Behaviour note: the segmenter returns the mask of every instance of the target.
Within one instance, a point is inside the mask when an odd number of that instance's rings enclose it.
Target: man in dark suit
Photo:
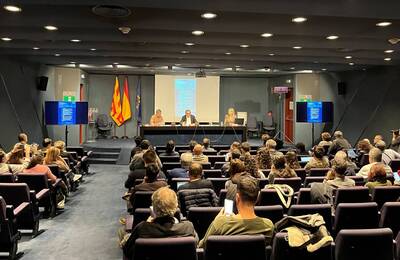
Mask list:
[[[191,114],[191,112],[190,110],[186,110],[185,113],[185,115],[181,117],[180,124],[183,126],[193,126],[198,125],[198,121],[197,121],[195,116]]]

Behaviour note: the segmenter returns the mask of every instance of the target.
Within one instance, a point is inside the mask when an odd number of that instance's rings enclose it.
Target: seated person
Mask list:
[[[230,108],[229,107],[228,112],[225,116],[224,121],[224,125],[227,126],[233,126],[237,125],[235,123],[236,117],[236,113],[234,109],[235,108]]]
[[[328,174],[327,173],[327,178],[323,182],[327,184],[333,188],[352,187],[356,186],[355,185],[355,181],[349,178],[344,174],[346,174],[347,166],[345,163],[337,163],[337,164],[333,166],[333,170]]]
[[[157,109],[155,114],[151,116],[150,123],[151,126],[163,126],[165,123],[162,115],[162,111],[159,109]]]
[[[347,167],[345,175],[348,176],[355,176],[355,170],[357,167],[355,163],[350,161],[350,160],[346,152],[344,151],[338,151],[330,162],[333,168],[336,164],[345,164]]]
[[[392,141],[390,145],[390,149],[392,149],[397,152],[400,152],[400,129],[396,129],[398,130],[393,130],[392,133]]]
[[[42,149],[40,149],[44,152],[48,152],[46,151],[51,147],[53,143],[52,139],[48,138],[44,138],[43,142],[42,143]]]
[[[175,144],[174,140],[169,140],[166,145],[166,151],[160,154],[160,156],[179,156],[179,153],[175,151]]]
[[[192,159],[194,147],[198,144],[196,141],[192,140],[189,143],[189,151],[187,151],[183,153],[182,153],[180,158],[181,160],[185,158],[183,157],[191,157]],[[187,158],[184,159],[187,160]]]
[[[65,142],[59,140],[59,141],[54,142],[54,146],[60,150],[60,156],[64,158],[68,158],[68,161],[74,165],[77,165],[78,161],[69,153],[65,150]]]
[[[225,161],[229,162],[228,161],[230,160],[231,154],[233,150],[237,149],[241,150],[240,149],[241,144],[239,142],[235,141],[231,144],[228,154],[227,152],[225,155]]]
[[[145,139],[145,140],[142,141],[140,145],[141,151],[135,154],[131,160],[129,167],[131,171],[134,171],[136,169],[143,169],[145,168],[144,155],[147,151],[153,151],[154,158],[160,168],[162,168],[162,164],[159,158],[153,149],[152,149],[150,141]]]
[[[265,176],[262,171],[259,170],[257,166],[257,162],[255,158],[250,153],[250,148],[251,148],[248,142],[244,142],[241,146],[242,154],[240,158],[244,163],[245,167],[245,171],[255,178],[265,178]]]
[[[373,148],[373,147],[368,139],[363,139],[359,141],[357,145],[357,152],[358,154],[357,163],[359,166],[363,166],[367,164],[368,164],[368,160],[364,156],[364,154],[368,154],[371,148]]]
[[[226,215],[223,208],[219,213],[209,227],[204,237],[199,243],[199,247],[204,247],[209,236],[216,235],[256,235],[261,234],[265,236],[266,245],[270,245],[272,241],[272,237],[274,232],[274,224],[268,219],[256,216],[254,209],[259,193],[259,186],[258,182],[255,178],[246,176],[240,179],[237,185],[237,192],[235,198],[236,206],[239,214],[230,215]]]
[[[386,165],[390,165],[389,164],[392,160],[399,159],[400,159],[400,153],[397,152],[391,149],[386,149],[386,145],[384,141],[381,140],[376,142],[375,147],[381,150],[382,154],[382,163]]]
[[[277,144],[278,143],[274,140],[272,139],[268,139],[270,140],[267,140],[266,144],[266,148],[268,151],[272,159],[276,156],[282,156],[283,154],[283,153],[276,150]]]
[[[22,144],[16,144],[11,152],[10,151],[9,157],[7,162],[12,173],[15,174],[22,172],[28,166],[30,158],[26,158],[24,157],[25,153],[24,145]]]
[[[332,144],[331,137],[330,133],[328,132],[322,132],[321,135],[321,140],[318,145],[318,146],[322,146],[322,147],[326,146],[330,146]]]
[[[144,139],[140,136],[136,136],[134,137],[135,147],[131,150],[131,154],[130,158],[132,159],[134,156],[136,154],[142,151],[141,147],[140,146],[140,145],[143,140]]]
[[[69,172],[70,170],[70,168],[63,158],[60,155],[60,151],[58,148],[54,147],[50,147],[47,151],[44,161],[44,164],[47,165],[53,165],[51,164],[57,165],[60,170],[65,172]]]
[[[215,150],[214,148],[210,147],[210,139],[205,137],[204,139],[203,137],[203,151],[207,151],[214,152]]]
[[[185,156],[187,157],[183,157],[180,161],[181,165],[181,168],[175,168],[169,171],[168,174],[169,179],[176,178],[187,178],[189,177],[188,172],[189,168],[192,163],[192,157],[190,156]]]
[[[384,141],[384,139],[382,135],[378,134],[376,135],[375,136],[373,141],[373,145],[376,146],[376,144],[380,141]]]
[[[288,151],[285,155],[286,162],[288,166],[292,169],[300,169],[301,167],[298,161],[297,155],[296,151],[292,150],[290,151]]]
[[[284,155],[282,155],[274,157],[272,166],[271,171],[268,176],[269,181],[272,185],[273,183],[275,178],[288,178],[297,177],[297,176],[296,172],[287,165],[286,162]]]
[[[26,169],[23,170],[24,173],[45,173],[47,177],[51,182],[51,183],[55,183],[57,179],[57,177],[53,174],[48,166],[44,165],[43,166],[44,160],[44,159],[43,155],[39,154],[37,154],[33,156],[29,164]]]
[[[232,160],[236,159],[240,159],[240,158],[242,155],[240,150],[238,149],[234,149],[231,153],[230,160],[223,165],[221,169],[222,176],[223,175],[229,177],[230,167]]]
[[[202,179],[203,175],[203,169],[201,164],[193,162],[189,168],[189,182],[182,185],[178,188],[178,191],[188,189],[213,189],[213,185],[211,181],[206,179]]]
[[[272,160],[271,155],[266,147],[262,148],[257,151],[256,159],[257,161],[257,165],[259,169],[271,169],[272,164]]]
[[[12,170],[8,164],[6,162],[6,153],[2,150],[0,150],[0,174],[7,173],[11,173],[12,171]]]
[[[335,131],[334,136],[335,139],[333,140],[331,145],[328,150],[328,155],[335,155],[338,151],[342,150],[351,149],[352,147],[350,143],[345,139],[342,132],[340,131]]]
[[[149,218],[146,222],[139,223],[133,230],[131,234],[126,234],[122,240],[123,233],[121,236],[121,244],[124,254],[127,259],[131,259],[134,253],[135,241],[139,238],[154,238],[177,237],[185,237],[194,236],[198,241],[198,237],[193,225],[190,221],[180,221],[174,217],[175,214],[178,209],[178,202],[176,193],[167,187],[162,187],[153,193],[152,198],[153,216]]]
[[[304,168],[308,173],[313,168],[328,168],[330,167],[330,163],[328,159],[325,155],[325,151],[323,147],[321,146],[314,146],[312,150],[312,158],[307,163]]]
[[[28,138],[27,134],[23,133],[20,133],[18,136],[18,143],[16,144],[23,145],[25,154],[26,159],[31,157],[31,153],[30,149],[31,147],[28,143]]]
[[[186,110],[185,113],[185,115],[181,117],[180,124],[183,126],[194,126],[198,125],[198,121],[197,121],[195,116],[191,114],[191,110]]]
[[[369,164],[363,166],[357,174],[357,176],[362,176],[366,179],[367,178],[372,166],[375,164],[383,162],[382,161],[382,153],[380,149],[376,148],[372,148],[369,152]],[[385,171],[387,174],[391,174],[393,172],[391,168],[387,165],[384,165]]]
[[[192,161],[195,162],[202,164],[204,163],[208,163],[208,158],[207,156],[203,154],[203,148],[200,144],[196,144],[193,150],[193,152]]]
[[[238,182],[240,177],[244,176],[245,175],[249,175],[245,170],[245,166],[243,161],[239,159],[232,159],[230,163],[229,174],[229,178],[225,183],[225,189],[229,189],[231,187],[229,186],[235,185],[235,187]]]
[[[309,156],[309,154],[305,147],[305,144],[301,142],[298,143],[297,142],[295,146],[297,150],[297,152],[300,156],[301,155]]]
[[[380,163],[377,163],[372,166],[368,175],[368,180],[365,186],[369,188],[370,193],[372,193],[372,191],[375,187],[380,186],[390,186],[392,185],[391,181],[387,179],[387,175],[385,169],[384,164]]]

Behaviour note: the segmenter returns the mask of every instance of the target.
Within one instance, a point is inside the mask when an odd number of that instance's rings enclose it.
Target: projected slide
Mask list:
[[[59,102],[58,111],[58,124],[61,125],[65,125],[74,124],[76,120],[76,103],[74,102]]]
[[[178,118],[184,115],[186,110],[188,109],[192,111],[192,114],[196,114],[196,80],[194,79],[175,79],[175,114]]]
[[[318,123],[322,122],[322,102],[308,102],[307,105],[307,121],[310,123]]]

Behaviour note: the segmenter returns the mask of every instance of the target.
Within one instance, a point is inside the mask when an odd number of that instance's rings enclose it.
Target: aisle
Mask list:
[[[96,172],[95,174],[85,178],[86,180],[72,196],[66,205],[64,212],[51,220],[42,219],[39,228],[46,231],[33,239],[24,235],[19,245],[19,250],[24,252],[22,259],[39,259],[43,260],[50,259],[64,260],[83,259],[122,259],[122,253],[117,244],[117,230],[120,226],[118,220],[126,207],[120,197],[124,191],[123,184],[129,171],[127,166],[111,165],[92,165],[91,172]]]

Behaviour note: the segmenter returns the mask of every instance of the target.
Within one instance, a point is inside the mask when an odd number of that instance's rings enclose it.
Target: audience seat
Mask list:
[[[312,176],[314,177],[306,177],[304,183],[304,187],[306,188],[310,187],[309,185],[314,182],[318,182],[320,183],[324,181],[325,179],[325,177],[321,176],[316,176],[318,177]]]
[[[181,164],[178,160],[178,162],[167,162],[163,163],[163,172],[168,172],[166,171],[171,170],[177,168],[181,168]]]
[[[348,176],[348,178],[353,179],[355,181],[355,185],[358,186],[364,186],[365,184],[364,178],[361,176]]]
[[[222,175],[221,170],[217,169],[206,169],[208,170],[204,170],[203,173],[204,178],[222,178]]]
[[[225,182],[229,179],[227,178],[208,178],[208,180],[210,180],[212,182],[214,190],[216,194],[219,194],[221,190],[225,188]]]
[[[172,238],[140,238],[136,240],[135,244],[135,248],[133,258],[134,259],[158,260],[163,259],[186,260],[197,260],[196,245],[196,241],[194,237],[176,237]]]
[[[295,171],[298,177],[300,177],[302,181],[303,184],[304,182],[306,177],[306,173],[305,169],[301,168],[299,169],[295,169]]]
[[[267,260],[267,251],[265,243],[265,239],[263,235],[236,235],[234,236],[210,236],[206,242],[204,252],[205,260],[227,260],[242,259],[263,260]]]
[[[314,177],[326,176],[327,172],[332,169],[328,168],[312,168],[311,170],[310,168],[310,172],[309,176]]]
[[[211,164],[213,167],[215,164],[215,162],[225,162],[225,156],[221,155],[209,155],[208,158],[208,160]]]
[[[265,176],[267,178],[269,174],[271,171],[271,169],[261,169],[261,170]]]
[[[171,162],[180,162],[180,157],[178,156],[159,156],[160,159],[162,163]]]
[[[311,189],[309,188],[301,188],[299,191],[297,198],[297,204],[310,204],[311,202]]]
[[[393,235],[391,230],[387,228],[380,229],[371,229],[359,230],[355,229],[341,230],[337,235],[334,246],[334,260],[354,260],[358,259],[367,260],[394,260],[393,249],[393,241],[392,239]]]
[[[378,210],[382,207],[385,202],[394,202],[398,200],[400,196],[400,186],[376,186],[372,191],[372,201],[375,201],[378,205]]]
[[[211,169],[211,163],[209,162],[207,163],[201,163],[203,170],[210,169]]]
[[[264,189],[266,185],[270,184],[269,183],[269,180],[266,178],[262,178],[258,179],[258,181],[260,190]]]
[[[4,174],[0,174],[0,183],[14,183],[15,181],[15,176],[11,173],[2,173]]]
[[[203,151],[203,154],[209,156],[213,155],[217,155],[217,151],[216,150],[214,151]]]
[[[274,184],[285,184],[290,186],[296,192],[300,190],[302,182],[300,177],[295,177],[291,178],[275,178],[274,180]]]
[[[365,203],[342,203],[338,205],[336,209],[333,230],[336,235],[340,230],[345,229],[360,229],[377,228],[379,219],[378,214],[378,210],[376,202],[369,202]]]
[[[357,187],[341,188],[337,189],[336,191],[336,195],[334,200],[334,204],[335,208],[339,203],[356,203],[369,202],[370,200],[369,191],[367,187],[359,187],[355,186]]]
[[[392,160],[389,164],[389,165],[393,171],[394,172],[396,172],[400,170],[400,159],[396,159]]]
[[[11,205],[15,208],[14,211],[17,216],[17,229],[27,229],[32,230],[33,235],[36,236],[39,230],[39,211],[36,199],[36,195],[34,191],[30,191],[28,186],[24,183],[14,183],[8,184],[0,183],[0,196],[2,196],[9,205]]]
[[[275,189],[264,189],[260,191],[260,193],[258,203],[257,205],[261,206],[278,205],[282,205],[282,203]]]
[[[217,169],[221,169],[226,162],[225,161],[223,162],[215,162],[214,167],[212,168]]]
[[[178,183],[190,182],[188,181],[191,179],[187,178],[172,178],[171,181],[171,189],[174,189],[172,190],[177,191],[178,189]]]
[[[298,216],[312,214],[318,213],[319,214],[323,217],[326,224],[327,229],[330,231],[332,230],[332,209],[330,204],[305,204],[301,205],[293,205],[289,208],[288,213],[289,216]]]
[[[16,259],[17,254],[18,250],[18,240],[22,237],[16,226],[16,217],[23,211],[19,210],[15,210],[12,205],[7,205],[4,199],[0,196],[0,252],[4,252],[9,253],[9,259]]]
[[[230,149],[230,145],[218,144],[220,145],[213,145],[212,147],[219,152],[222,150],[228,150]]]
[[[393,231],[393,235],[395,236],[399,233],[400,229],[400,202],[387,202],[382,206],[381,211],[379,225],[380,228],[389,228]]]
[[[227,195],[227,189],[221,189],[219,195],[219,204],[222,208],[224,205],[224,201]]]
[[[298,248],[290,247],[288,243],[287,232],[279,232],[274,236],[272,248],[272,253],[270,259],[275,260],[316,260],[329,260],[331,255],[331,247],[329,246],[324,247],[316,251],[317,252],[310,253],[304,248]]]
[[[136,191],[131,202],[132,207],[132,211],[133,213],[135,209],[140,208],[147,208],[151,206],[151,197],[153,193],[153,191]]]
[[[221,211],[222,207],[191,207],[188,211],[187,219],[192,222],[197,233],[201,240],[204,236],[210,225],[215,218],[218,214]]]
[[[282,219],[284,216],[284,210],[282,206],[280,205],[275,205],[271,206],[255,206],[255,213],[257,216],[270,219],[273,223],[275,223]]]
[[[395,239],[395,258],[396,260],[400,260],[400,233],[399,231]]]
[[[184,189],[186,190],[181,190],[177,192],[178,199],[180,208],[181,211],[184,216],[187,216],[188,210],[193,207],[214,207],[218,206],[218,202],[219,202],[214,190],[210,189]],[[199,194],[201,199],[198,198]]]

